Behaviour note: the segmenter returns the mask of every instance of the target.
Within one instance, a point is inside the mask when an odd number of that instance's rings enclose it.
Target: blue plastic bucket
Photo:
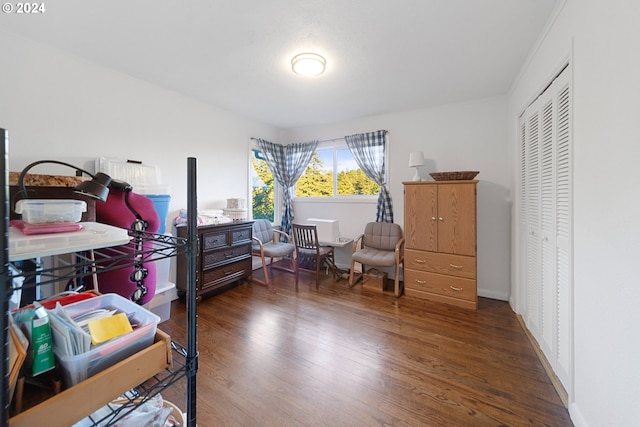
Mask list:
[[[157,195],[151,194],[145,194],[145,196],[152,200],[154,204],[155,209],[159,217],[160,224],[157,234],[163,234],[165,233],[171,196],[167,194],[161,194]]]

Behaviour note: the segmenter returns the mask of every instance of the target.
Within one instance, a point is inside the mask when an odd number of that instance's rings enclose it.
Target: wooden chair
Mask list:
[[[252,255],[261,258],[262,265],[264,273],[264,282],[253,277],[252,280],[264,285],[269,286],[269,275],[268,271],[272,264],[274,258],[283,258],[292,256],[295,250],[294,244],[290,243],[291,239],[289,235],[279,230],[273,228],[271,222],[265,219],[256,219],[253,224],[253,234]],[[266,258],[270,258],[269,268],[267,265]],[[284,237],[285,241],[281,241],[281,237]],[[287,270],[293,273],[294,270]]]
[[[366,225],[364,233],[354,240],[353,245],[350,270],[349,285],[352,286],[360,279],[365,272],[365,265],[373,266],[386,267],[395,266],[395,274],[394,293],[396,297],[400,296],[402,292],[400,288],[399,279],[400,266],[404,261],[403,250],[404,252],[404,241],[402,229],[398,224],[379,222],[371,222]],[[354,268],[356,262],[360,263],[362,267],[362,274],[354,279]]]
[[[317,229],[315,225],[310,225],[292,224],[292,232],[295,248],[295,277],[296,291],[298,288],[298,280],[300,271],[315,273],[316,277],[316,290],[319,286],[320,270],[323,264],[327,264],[330,269],[331,267],[334,283],[336,279],[336,272],[334,254],[334,248],[330,246],[320,246],[318,240]]]

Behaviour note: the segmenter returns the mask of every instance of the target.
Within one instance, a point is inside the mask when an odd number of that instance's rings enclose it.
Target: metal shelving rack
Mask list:
[[[92,421],[96,425],[111,425],[117,417],[133,410],[143,402],[159,393],[165,388],[184,378],[187,382],[186,410],[188,427],[196,427],[196,378],[198,366],[196,301],[195,297],[197,238],[197,163],[195,158],[187,158],[188,181],[187,185],[188,233],[186,239],[157,234],[128,230],[129,235],[133,238],[131,243],[119,248],[110,247],[88,251],[74,252],[74,260],[70,262],[59,262],[53,267],[33,272],[28,271],[21,273],[25,283],[33,283],[33,276],[38,276],[39,286],[62,281],[80,280],[97,273],[133,266],[137,262],[150,262],[185,254],[187,261],[187,342],[185,347],[172,341],[173,367],[156,375],[134,389],[127,395],[128,403],[114,407],[113,412],[106,416]],[[4,154],[1,159],[0,168],[3,172],[0,184],[4,190],[2,209],[3,219],[0,223],[3,243],[0,259],[3,280],[6,292],[0,292],[0,302],[4,315],[0,316],[0,329],[3,335],[0,351],[0,358],[3,362],[0,421],[0,426],[9,426],[10,414],[9,378],[8,321],[9,299],[13,291],[12,284],[15,276],[10,270],[9,241],[8,135],[6,130],[0,128],[0,136],[4,144]],[[150,241],[154,245],[137,245],[133,242],[137,240]]]

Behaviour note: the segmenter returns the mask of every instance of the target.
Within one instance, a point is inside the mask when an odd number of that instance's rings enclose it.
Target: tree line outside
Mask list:
[[[334,196],[333,182],[333,171],[326,168],[318,153],[319,152],[315,152],[311,159],[307,168],[296,184],[295,191],[295,196],[300,197],[330,197]],[[377,195],[381,188],[373,181],[367,177],[361,169],[356,169],[349,169],[338,172],[337,179],[337,195],[341,196],[356,195]]]
[[[334,197],[333,180],[333,171],[326,168],[318,153],[314,152],[307,169],[295,185],[295,197]],[[262,218],[269,219],[272,223],[274,219],[274,203],[275,197],[274,184],[274,178],[265,161],[252,156],[253,169],[265,185],[253,187],[252,192],[253,217],[257,219]],[[366,175],[360,168],[340,171],[337,176],[337,195],[341,196],[358,195],[377,195],[381,188]]]
[[[273,223],[274,221],[275,192],[274,187],[274,178],[265,161],[252,156],[252,165],[257,175],[264,185],[260,186],[254,186],[252,189],[252,196],[253,218],[256,219],[266,219]]]

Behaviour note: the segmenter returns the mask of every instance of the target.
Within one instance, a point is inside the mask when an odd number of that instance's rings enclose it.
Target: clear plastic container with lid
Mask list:
[[[16,202],[15,213],[22,215],[22,220],[27,223],[32,224],[61,223],[70,223],[79,222],[82,217],[82,213],[87,211],[87,203],[81,200],[65,199],[23,199]]]

